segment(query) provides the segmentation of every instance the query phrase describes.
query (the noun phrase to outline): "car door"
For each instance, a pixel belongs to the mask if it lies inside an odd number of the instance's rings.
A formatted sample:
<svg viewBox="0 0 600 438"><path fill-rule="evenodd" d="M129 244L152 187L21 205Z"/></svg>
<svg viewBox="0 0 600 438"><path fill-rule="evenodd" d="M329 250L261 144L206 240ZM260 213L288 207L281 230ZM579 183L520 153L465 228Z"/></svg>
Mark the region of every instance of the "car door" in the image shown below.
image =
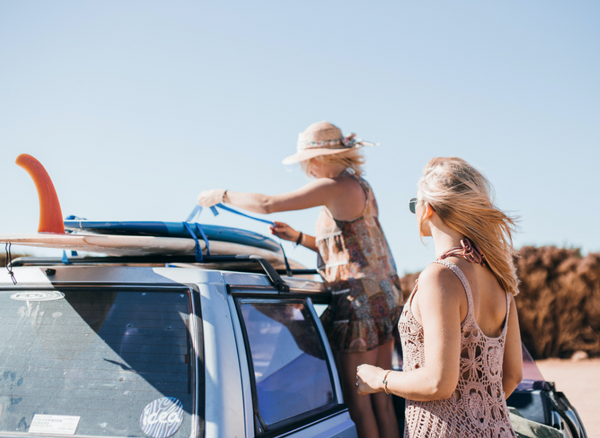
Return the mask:
<svg viewBox="0 0 600 438"><path fill-rule="evenodd" d="M310 298L300 293L279 293L268 289L262 290L238 288L231 288L229 300L232 314L238 317L234 324L242 374L244 380L244 391L247 416L246 423L247 437L262 437L267 438L283 436L296 437L356 437L355 427L350 419L347 408L343 403L339 382L332 355L321 325Z"/></svg>

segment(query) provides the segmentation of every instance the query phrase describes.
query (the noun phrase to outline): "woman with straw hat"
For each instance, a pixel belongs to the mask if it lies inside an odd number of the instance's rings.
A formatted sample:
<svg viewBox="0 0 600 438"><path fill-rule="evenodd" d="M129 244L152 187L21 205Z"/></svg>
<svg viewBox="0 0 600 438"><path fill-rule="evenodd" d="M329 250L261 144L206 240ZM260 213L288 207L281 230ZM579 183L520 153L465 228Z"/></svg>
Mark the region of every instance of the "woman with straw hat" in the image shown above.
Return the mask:
<svg viewBox="0 0 600 438"><path fill-rule="evenodd" d="M270 231L284 239L306 247L318 253L319 271L325 282L332 290L332 302L321 317L340 372L344 397L360 437L399 437L399 430L390 396L384 393L362 396L358 395L355 387L357 366L366 363L387 369L391 368L393 345L393 331L401 313L402 297L399 279L391 252L378 219L378 207L370 185L361 177L364 159L360 153L360 148L371 143L355 138L354 134L344 137L340 129L328 122L317 122L298 135L297 153L285 159L284 164L300 163L304 171L315 179L303 187L291 192L272 196L219 189L204 191L198 196L198 203L204 207L209 207L221 202L253 212L264 214L323 206L316 224L316 235L312 236L297 230L282 222L276 222Z"/></svg>

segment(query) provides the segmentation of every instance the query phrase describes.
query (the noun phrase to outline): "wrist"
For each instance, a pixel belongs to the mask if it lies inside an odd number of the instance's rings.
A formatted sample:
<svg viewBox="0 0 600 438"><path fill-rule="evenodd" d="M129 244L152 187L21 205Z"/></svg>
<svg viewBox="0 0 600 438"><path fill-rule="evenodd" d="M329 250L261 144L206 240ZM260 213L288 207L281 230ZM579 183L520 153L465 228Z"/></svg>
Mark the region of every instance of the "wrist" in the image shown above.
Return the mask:
<svg viewBox="0 0 600 438"><path fill-rule="evenodd" d="M227 194L228 190L229 189L225 189L223 192L222 196L221 197L221 203L225 203L227 202L226 199Z"/></svg>
<svg viewBox="0 0 600 438"><path fill-rule="evenodd" d="M380 385L380 389L384 391L385 393L389 395L390 393L388 386L389 382L388 379L390 374L392 370L382 370L383 375L381 381Z"/></svg>
<svg viewBox="0 0 600 438"><path fill-rule="evenodd" d="M295 246L301 245L303 240L304 235L303 234L302 232L299 232L298 236L295 241Z"/></svg>
<svg viewBox="0 0 600 438"><path fill-rule="evenodd" d="M381 368L377 376L377 384L378 382L377 389L384 391L384 382L385 378L386 370L382 369Z"/></svg>

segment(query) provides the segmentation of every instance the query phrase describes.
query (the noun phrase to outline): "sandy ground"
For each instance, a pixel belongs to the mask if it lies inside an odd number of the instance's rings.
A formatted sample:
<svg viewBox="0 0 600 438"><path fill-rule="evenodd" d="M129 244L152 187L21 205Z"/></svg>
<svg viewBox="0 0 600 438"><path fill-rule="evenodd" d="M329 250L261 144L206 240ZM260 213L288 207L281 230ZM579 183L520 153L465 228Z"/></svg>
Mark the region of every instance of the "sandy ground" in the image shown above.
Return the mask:
<svg viewBox="0 0 600 438"><path fill-rule="evenodd" d="M578 361L555 359L549 359L536 362L545 380L555 382L557 390L562 391L578 411L585 427L589 438L600 438L600 359L590 359Z"/></svg>

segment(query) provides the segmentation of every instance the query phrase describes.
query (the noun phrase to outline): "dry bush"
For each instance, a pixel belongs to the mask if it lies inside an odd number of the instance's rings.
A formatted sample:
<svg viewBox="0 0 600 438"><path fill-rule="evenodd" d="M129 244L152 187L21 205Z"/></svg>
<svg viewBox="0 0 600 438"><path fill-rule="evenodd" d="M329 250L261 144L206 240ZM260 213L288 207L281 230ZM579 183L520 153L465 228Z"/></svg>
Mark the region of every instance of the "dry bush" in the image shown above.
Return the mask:
<svg viewBox="0 0 600 438"><path fill-rule="evenodd" d="M520 248L519 257L515 260L520 281L520 293L516 298L523 341L534 358L569 357L576 351L581 350L595 356L600 355L600 254L593 253L581 258L579 249L567 249L550 246L536 248L531 246Z"/></svg>
<svg viewBox="0 0 600 438"><path fill-rule="evenodd" d="M600 356L600 253L591 253L582 258L579 249L565 249L552 246L538 247L527 246L519 249L519 256L515 260L520 281L520 293L516 298L522 339L527 348L535 359L554 357L569 357L576 351L584 351L591 356ZM413 288L419 273L406 274L401 280L405 301Z"/></svg>

